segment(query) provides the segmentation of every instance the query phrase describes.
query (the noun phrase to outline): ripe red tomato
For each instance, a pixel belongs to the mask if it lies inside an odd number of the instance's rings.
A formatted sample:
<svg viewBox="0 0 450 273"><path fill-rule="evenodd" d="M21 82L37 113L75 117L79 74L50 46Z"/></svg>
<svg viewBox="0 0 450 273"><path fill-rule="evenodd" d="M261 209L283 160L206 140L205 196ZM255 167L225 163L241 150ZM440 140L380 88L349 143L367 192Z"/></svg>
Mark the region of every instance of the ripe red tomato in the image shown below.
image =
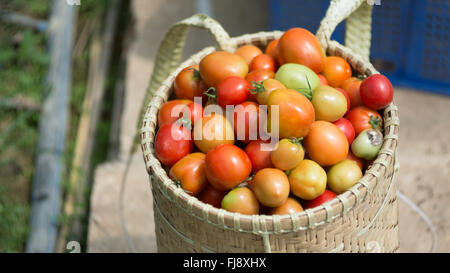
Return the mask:
<svg viewBox="0 0 450 273"><path fill-rule="evenodd" d="M200 74L202 79L208 86L213 87L217 87L219 82L229 77L236 76L244 78L248 72L248 65L244 59L240 56L229 52L223 51L216 51L206 56L200 61L199 68Z"/></svg>
<svg viewBox="0 0 450 273"><path fill-rule="evenodd" d="M209 184L207 184L206 188L198 195L198 199L203 202L211 205L217 208L221 208L221 203L223 198L227 193L227 191L220 191L216 189Z"/></svg>
<svg viewBox="0 0 450 273"><path fill-rule="evenodd" d="M355 137L355 131L351 122L345 118L341 118L334 122L333 122L344 134L346 137L350 146Z"/></svg>
<svg viewBox="0 0 450 273"><path fill-rule="evenodd" d="M257 140L253 140L255 141L252 141L246 146L245 151L251 161L252 165L253 172L256 172L261 169L266 168L272 168L273 166L270 156L271 152L270 150L262 150L261 145L264 144L269 145L267 141Z"/></svg>
<svg viewBox="0 0 450 273"><path fill-rule="evenodd" d="M184 115L186 110L186 106L192 103L194 103L190 100L182 99L184 100L175 100L169 101L162 105L162 106L158 113L158 124L159 128L160 128L167 124L172 124Z"/></svg>
<svg viewBox="0 0 450 273"><path fill-rule="evenodd" d="M381 130L383 122L381 115L376 111L369 108L365 106L359 106L353 109L344 117L351 122L355 131L356 137L360 133L366 129L377 129Z"/></svg>
<svg viewBox="0 0 450 273"><path fill-rule="evenodd" d="M223 80L218 84L217 89L217 103L222 107L226 107L226 105L236 105L242 103L247 100L250 94L251 84L243 78L233 76L235 77L229 77Z"/></svg>
<svg viewBox="0 0 450 273"><path fill-rule="evenodd" d="M352 73L351 68L347 61L341 57L335 56L330 56L326 58L325 67L322 73L326 78L330 86L335 87L340 87L344 81L351 77Z"/></svg>
<svg viewBox="0 0 450 273"><path fill-rule="evenodd" d="M206 175L208 180L212 186L219 190L227 190L232 188L245 181L252 171L252 165L250 160L246 153L236 146L229 144L222 144L209 151L206 156Z"/></svg>
<svg viewBox="0 0 450 273"><path fill-rule="evenodd" d="M312 200L306 202L305 208L308 209L316 207L321 205L326 202L331 200L337 197L337 195L333 192L329 190L325 190L321 195Z"/></svg>
<svg viewBox="0 0 450 273"><path fill-rule="evenodd" d="M186 99L193 100L195 96L203 97L203 93L207 90L207 86L201 79L200 72L198 71L199 67L198 65L194 65L187 67L180 72L177 76L174 82L174 92L177 98L182 99Z"/></svg>
<svg viewBox="0 0 450 273"><path fill-rule="evenodd" d="M277 47L278 53L278 61L280 65L287 63L293 63L305 65L317 73L321 72L325 67L325 63L326 57L323 49L315 35L303 28L293 28L286 31L280 38Z"/></svg>
<svg viewBox="0 0 450 273"><path fill-rule="evenodd" d="M193 142L191 136L191 131L184 127L174 123L170 124L167 124L160 128L156 134L155 143L155 153L157 157L162 164L167 166L171 166L181 159L185 156L192 152L193 148Z"/></svg>
<svg viewBox="0 0 450 273"><path fill-rule="evenodd" d="M341 88L334 88L343 94L346 98L347 102L347 111L346 113L348 113L348 111L349 111L351 107L351 103L350 98L346 91L345 91Z"/></svg>
<svg viewBox="0 0 450 273"><path fill-rule="evenodd" d="M355 77L348 78L350 79L345 80L341 86L341 87L348 95L350 99L350 103L352 109L353 108L363 105L363 103L360 96L360 86L362 82L361 80Z"/></svg>
<svg viewBox="0 0 450 273"><path fill-rule="evenodd" d="M319 78L320 84L324 85L328 85L328 82L325 76L319 73L317 73L317 74Z"/></svg>
<svg viewBox="0 0 450 273"><path fill-rule="evenodd" d="M234 110L234 131L236 135L236 139L241 141L247 144L250 140L254 140L258 139L259 125L259 106L257 103L248 101L236 106Z"/></svg>
<svg viewBox="0 0 450 273"><path fill-rule="evenodd" d="M194 196L201 192L206 186L207 182L204 168L205 164L205 154L201 153L193 153L187 155L174 164L171 168L169 172L169 177L179 182L182 188L190 194Z"/></svg>
<svg viewBox="0 0 450 273"><path fill-rule="evenodd" d="M269 55L270 56L275 60L277 60L277 45L279 41L279 39L274 39L276 40L272 40L267 46L265 50L265 54Z"/></svg>
<svg viewBox="0 0 450 273"><path fill-rule="evenodd" d="M275 71L276 69L276 63L274 59L269 55L265 54L261 54L253 58L249 65L249 71L260 70L268 70Z"/></svg>
<svg viewBox="0 0 450 273"><path fill-rule="evenodd" d="M252 71L244 78L249 82L259 82L257 83L264 81L268 79L271 79L275 77L275 75L274 71L270 70L267 70L260 69Z"/></svg>
<svg viewBox="0 0 450 273"><path fill-rule="evenodd" d="M236 50L235 53L236 54L242 57L246 62L248 65L253 59L253 58L264 53L259 48L253 45L243 45Z"/></svg>
<svg viewBox="0 0 450 273"><path fill-rule="evenodd" d="M388 78L383 75L379 74L374 74L365 79L361 84L360 89L360 94L361 98L365 105L372 109L379 110L384 108L392 102L393 98L393 88L391 83Z"/></svg>

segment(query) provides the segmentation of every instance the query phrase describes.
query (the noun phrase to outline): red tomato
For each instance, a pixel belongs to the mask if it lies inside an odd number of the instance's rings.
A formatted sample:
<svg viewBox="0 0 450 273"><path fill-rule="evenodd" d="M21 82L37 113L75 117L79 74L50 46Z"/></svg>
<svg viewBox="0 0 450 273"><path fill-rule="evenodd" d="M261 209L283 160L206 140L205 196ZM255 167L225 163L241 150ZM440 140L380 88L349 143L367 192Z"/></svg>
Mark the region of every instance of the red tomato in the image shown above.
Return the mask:
<svg viewBox="0 0 450 273"><path fill-rule="evenodd" d="M360 96L360 86L362 81L359 79L355 77L348 78L350 79L345 80L341 86L341 87L348 95L350 99L350 102L351 108L355 108L355 107L363 105L363 103Z"/></svg>
<svg viewBox="0 0 450 273"><path fill-rule="evenodd" d="M274 71L270 70L266 70L258 69L260 70L255 70L250 72L245 78L248 82L258 82L258 83L275 77L275 75Z"/></svg>
<svg viewBox="0 0 450 273"><path fill-rule="evenodd" d="M203 202L211 205L217 208L221 208L221 203L223 198L227 193L227 191L220 191L216 189L209 184L208 184L204 190L198 195L198 199Z"/></svg>
<svg viewBox="0 0 450 273"><path fill-rule="evenodd" d="M201 153L193 153L187 155L174 164L171 168L169 172L169 177L179 182L182 188L190 194L194 196L201 192L205 188L207 184L206 176L204 171L205 161L205 154Z"/></svg>
<svg viewBox="0 0 450 273"><path fill-rule="evenodd" d="M236 76L244 78L248 72L248 65L244 59L240 56L229 52L221 51L216 51L206 56L200 61L199 68L200 74L203 81L209 86L216 87L223 80L229 77Z"/></svg>
<svg viewBox="0 0 450 273"><path fill-rule="evenodd" d="M199 67L198 65L194 65L185 68L178 74L174 82L174 91L177 98L182 99L186 99L193 100L195 96L203 97L203 94L208 88L205 83L201 79L200 72L198 71Z"/></svg>
<svg viewBox="0 0 450 273"><path fill-rule="evenodd" d="M160 128L167 124L172 124L184 115L186 111L186 106L194 102L190 101L192 100L188 100L184 99L185 100L175 100L169 101L162 105L162 106L158 113L158 124L159 128Z"/></svg>
<svg viewBox="0 0 450 273"><path fill-rule="evenodd" d="M251 161L245 152L236 146L229 144L222 144L209 151L206 156L206 175L208 180L212 186L219 190L227 190L232 188L245 181L251 173L252 169Z"/></svg>
<svg viewBox="0 0 450 273"><path fill-rule="evenodd" d="M379 110L384 108L392 102L393 98L393 88L391 83L388 78L383 75L379 74L374 74L365 79L361 84L360 89L360 94L361 98L365 105L372 109Z"/></svg>
<svg viewBox="0 0 450 273"><path fill-rule="evenodd" d="M366 129L377 129L381 130L383 122L381 115L376 111L364 106L359 106L353 109L344 117L351 122L355 131L356 137L360 133Z"/></svg>
<svg viewBox="0 0 450 273"><path fill-rule="evenodd" d="M191 103L187 106L188 110L188 114L190 118L192 127L194 125L195 121L203 117L203 109L202 105L195 103Z"/></svg>
<svg viewBox="0 0 450 273"><path fill-rule="evenodd" d="M350 146L355 137L355 131L353 127L352 123L345 118L341 118L334 122L333 122L344 134L346 137Z"/></svg>
<svg viewBox="0 0 450 273"><path fill-rule="evenodd" d="M275 60L277 60L277 50L276 50L279 39L274 39L276 40L271 41L267 46L265 50L265 54L269 55L270 56Z"/></svg>
<svg viewBox="0 0 450 273"><path fill-rule="evenodd" d="M349 111L351 107L351 103L349 95L341 88L334 88L343 94L346 98L347 102L347 111L346 113L348 113L348 111Z"/></svg>
<svg viewBox="0 0 450 273"><path fill-rule="evenodd" d="M193 148L193 142L191 136L191 131L184 127L174 123L172 124L167 124L160 128L156 134L155 143L155 153L157 157L162 164L167 166L171 166L181 159L185 156L192 152Z"/></svg>
<svg viewBox="0 0 450 273"><path fill-rule="evenodd" d="M274 59L269 55L265 54L261 54L253 58L249 65L249 71L260 70L268 70L275 71L276 69L276 63Z"/></svg>
<svg viewBox="0 0 450 273"><path fill-rule="evenodd" d="M243 103L238 105L234 109L234 132L236 135L236 139L241 141L247 144L250 140L254 140L258 139L259 117L259 105L256 103L251 101L247 101Z"/></svg>
<svg viewBox="0 0 450 273"><path fill-rule="evenodd" d="M306 202L306 204L305 208L308 209L313 208L319 206L324 203L333 199L337 197L337 195L333 192L329 190L325 190L321 195L312 200Z"/></svg>
<svg viewBox="0 0 450 273"><path fill-rule="evenodd" d="M319 78L320 84L324 85L328 85L328 82L324 75L323 75L319 73L317 73L317 74Z"/></svg>
<svg viewBox="0 0 450 273"><path fill-rule="evenodd" d="M246 62L248 65L253 59L253 58L264 53L259 48L253 45L243 45L236 50L235 53L236 54L242 57Z"/></svg>
<svg viewBox="0 0 450 273"><path fill-rule="evenodd" d="M335 56L330 56L326 58L325 67L323 71L323 75L325 76L327 80L329 85L333 87L340 87L344 81L351 77L352 73L351 68L347 61L341 57Z"/></svg>
<svg viewBox="0 0 450 273"><path fill-rule="evenodd" d="M261 169L266 168L272 168L273 166L270 156L271 152L272 151L268 150L263 151L261 147L262 143L268 145L269 142L260 140L255 140L253 141L252 141L246 146L245 151L250 159L251 160L253 172L256 172Z"/></svg>
<svg viewBox="0 0 450 273"><path fill-rule="evenodd" d="M251 84L243 78L239 77L230 77L223 80L218 84L217 89L217 104L223 107L226 107L226 105L236 105L246 101L250 94Z"/></svg>
<svg viewBox="0 0 450 273"><path fill-rule="evenodd" d="M303 28L292 28L284 33L279 40L277 47L278 59L279 64L282 65L286 63L295 63L304 65L313 70L314 72L319 73L324 69L326 57L323 49L315 35Z"/></svg>

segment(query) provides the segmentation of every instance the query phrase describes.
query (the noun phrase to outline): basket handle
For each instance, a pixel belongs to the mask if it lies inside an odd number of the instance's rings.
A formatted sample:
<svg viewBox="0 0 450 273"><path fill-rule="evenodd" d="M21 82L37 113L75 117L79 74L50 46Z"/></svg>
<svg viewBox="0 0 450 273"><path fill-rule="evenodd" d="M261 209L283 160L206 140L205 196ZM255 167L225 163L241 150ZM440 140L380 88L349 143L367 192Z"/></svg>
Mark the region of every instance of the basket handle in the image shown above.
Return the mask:
<svg viewBox="0 0 450 273"><path fill-rule="evenodd" d="M372 13L373 3L368 0L332 0L324 18L321 22L318 30L316 36L323 47L326 49L330 40L331 36L338 24L347 19L347 22L345 38L345 44L347 47L367 60L369 59L370 52L371 36Z"/></svg>

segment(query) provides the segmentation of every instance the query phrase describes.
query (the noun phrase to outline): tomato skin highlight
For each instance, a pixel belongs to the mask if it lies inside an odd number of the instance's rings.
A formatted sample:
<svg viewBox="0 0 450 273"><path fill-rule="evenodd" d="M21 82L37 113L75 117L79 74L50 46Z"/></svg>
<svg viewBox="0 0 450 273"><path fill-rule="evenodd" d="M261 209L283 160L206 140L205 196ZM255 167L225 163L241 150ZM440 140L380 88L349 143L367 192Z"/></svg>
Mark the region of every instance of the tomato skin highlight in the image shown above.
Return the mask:
<svg viewBox="0 0 450 273"><path fill-rule="evenodd" d="M243 78L248 74L248 65L244 59L240 56L229 52L221 51L216 51L206 56L200 61L199 68L200 74L203 81L206 85L212 87L216 87L223 80L229 77L235 76Z"/></svg>
<svg viewBox="0 0 450 273"><path fill-rule="evenodd" d="M216 147L207 153L205 161L206 161L206 175L208 180L212 186L219 190L228 190L236 186L246 180L252 171L252 165L250 160L246 153L236 146L228 144L223 144Z"/></svg>
<svg viewBox="0 0 450 273"><path fill-rule="evenodd" d="M344 134L346 137L350 146L355 137L355 131L351 122L345 118L341 118L334 122L333 122Z"/></svg>
<svg viewBox="0 0 450 273"><path fill-rule="evenodd" d="M307 201L305 207L307 209L313 208L321 205L324 203L329 201L337 197L337 195L333 192L329 190L325 190L322 194L315 198L315 199Z"/></svg>
<svg viewBox="0 0 450 273"><path fill-rule="evenodd" d="M256 172L264 168L272 168L273 166L270 156L271 152L270 150L264 151L261 149L261 145L265 143L266 144L270 143L269 142L260 140L255 140L253 141L252 141L246 146L245 151L250 159L252 164L252 168L253 172Z"/></svg>
<svg viewBox="0 0 450 273"><path fill-rule="evenodd" d="M211 205L217 208L221 208L221 203L223 198L227 193L227 191L219 191L209 184L207 184L204 190L198 195L198 199L203 202Z"/></svg>
<svg viewBox="0 0 450 273"><path fill-rule="evenodd" d="M367 129L377 129L381 130L383 124L383 120L380 114L376 111L369 108L365 106L359 106L352 109L346 114L345 118L351 122L355 131L356 136L360 134L363 131ZM373 128L371 123L371 119L377 121L378 125L377 128Z"/></svg>
<svg viewBox="0 0 450 273"><path fill-rule="evenodd" d="M194 100L194 97L203 97L203 93L208 89L207 85L202 81L198 70L200 66L196 65L191 66L187 67L180 72L175 79L174 84L174 93L178 99L185 99Z"/></svg>
<svg viewBox="0 0 450 273"><path fill-rule="evenodd" d="M220 106L225 108L228 105L235 105L245 102L249 96L250 92L251 86L249 82L242 78L233 76L234 77L229 77L223 80L218 84L217 91L217 102Z"/></svg>
<svg viewBox="0 0 450 273"><path fill-rule="evenodd" d="M167 124L160 128L157 133L155 139L155 153L157 157L162 164L166 166L171 166L181 159L185 156L192 152L193 148L193 142L191 136L191 131L184 127L174 123L172 124Z"/></svg>
<svg viewBox="0 0 450 273"><path fill-rule="evenodd" d="M189 194L194 196L201 192L206 186L207 182L204 168L205 166L205 154L201 153L193 153L187 155L175 163L171 168L169 172L169 177L178 180L180 183L182 188L188 192Z"/></svg>
<svg viewBox="0 0 450 273"><path fill-rule="evenodd" d="M383 109L391 103L393 99L393 88L391 83L388 78L383 75L379 74L374 74L365 79L361 84L360 89L360 95L362 100L365 105L372 109L377 110Z"/></svg>

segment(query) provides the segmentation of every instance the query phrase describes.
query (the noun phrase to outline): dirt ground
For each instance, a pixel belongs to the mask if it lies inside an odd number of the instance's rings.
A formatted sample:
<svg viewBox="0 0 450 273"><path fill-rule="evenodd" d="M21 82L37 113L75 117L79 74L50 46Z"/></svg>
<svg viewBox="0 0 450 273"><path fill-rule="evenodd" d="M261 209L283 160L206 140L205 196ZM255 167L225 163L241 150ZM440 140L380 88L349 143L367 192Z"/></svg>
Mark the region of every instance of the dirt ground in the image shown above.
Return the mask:
<svg viewBox="0 0 450 273"><path fill-rule="evenodd" d="M128 53L127 64L125 109L122 121L121 146L121 160L104 164L97 169L95 175L95 182L91 199L91 213L89 229L88 252L129 252L130 249L123 234L119 213L120 178L124 170L124 159L133 138L139 107L150 77L157 48L165 33L173 23L195 13L195 0L171 0L169 6L165 0L133 0L132 7L135 17L135 26L134 41ZM450 252L450 148L448 143L450 130L450 97L446 97L409 89L395 88L395 99L399 107L401 123L399 153L400 164L399 183L399 190L421 208L430 218L436 229L438 237L437 252ZM124 211L126 226L137 252L156 252L151 192L140 150L134 156L124 195L125 204ZM256 32L267 28L267 8L264 1L252 0L242 1L217 1L214 9L215 17L232 36L244 33ZM418 214L403 202L399 200L400 234L401 252L428 252L431 246L432 236L430 230ZM184 56L188 56L207 45L213 44L213 40L202 30L193 30L188 35ZM233 10L233 5L238 2L253 9L252 16L246 16L245 9Z"/></svg>

